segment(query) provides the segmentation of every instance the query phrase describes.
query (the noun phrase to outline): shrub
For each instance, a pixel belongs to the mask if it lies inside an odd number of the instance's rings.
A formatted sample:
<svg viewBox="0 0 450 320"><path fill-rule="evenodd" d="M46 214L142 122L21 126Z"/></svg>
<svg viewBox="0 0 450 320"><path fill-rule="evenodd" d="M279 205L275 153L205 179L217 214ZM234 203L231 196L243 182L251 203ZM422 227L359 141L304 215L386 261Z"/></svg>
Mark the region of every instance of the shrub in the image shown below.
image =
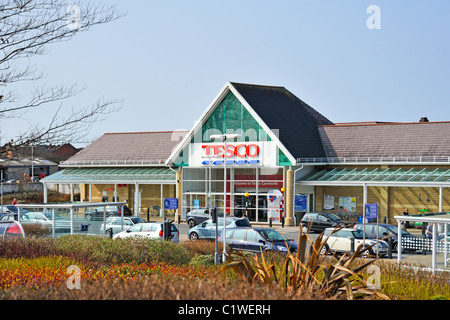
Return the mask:
<svg viewBox="0 0 450 320"><path fill-rule="evenodd" d="M214 255L207 255L197 254L190 262L190 266L214 266L215 264L215 260Z"/></svg>
<svg viewBox="0 0 450 320"><path fill-rule="evenodd" d="M33 237L38 238L47 237L51 231L46 227L41 224L37 223L33 223L29 224L22 224L26 237Z"/></svg>
<svg viewBox="0 0 450 320"><path fill-rule="evenodd" d="M53 239L43 238L9 238L4 240L0 240L0 257L9 258L33 258L53 255L58 254Z"/></svg>
<svg viewBox="0 0 450 320"><path fill-rule="evenodd" d="M118 239L114 240L100 236L87 237L80 235L64 236L56 239L56 245L58 252L64 255L78 259L101 263L112 264L132 262L160 262L178 265L183 264L188 264L190 260L187 250L178 244L170 242L153 239Z"/></svg>

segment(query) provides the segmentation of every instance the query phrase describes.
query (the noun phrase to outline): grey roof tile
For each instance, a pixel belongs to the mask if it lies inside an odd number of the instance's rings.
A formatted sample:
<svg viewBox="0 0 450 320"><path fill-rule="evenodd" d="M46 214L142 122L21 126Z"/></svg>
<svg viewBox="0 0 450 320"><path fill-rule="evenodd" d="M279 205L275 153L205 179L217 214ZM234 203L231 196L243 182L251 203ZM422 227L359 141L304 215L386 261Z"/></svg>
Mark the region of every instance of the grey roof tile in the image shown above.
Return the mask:
<svg viewBox="0 0 450 320"><path fill-rule="evenodd" d="M76 154L63 163L63 165L91 162L110 161L126 162L138 161L158 163L164 163L171 153L174 148L188 132L186 131L159 131L157 132L114 133L106 133L98 139Z"/></svg>
<svg viewBox="0 0 450 320"><path fill-rule="evenodd" d="M328 157L431 157L450 156L450 122L426 122L424 123L395 123L373 124L344 125L324 126L319 127L319 133Z"/></svg>

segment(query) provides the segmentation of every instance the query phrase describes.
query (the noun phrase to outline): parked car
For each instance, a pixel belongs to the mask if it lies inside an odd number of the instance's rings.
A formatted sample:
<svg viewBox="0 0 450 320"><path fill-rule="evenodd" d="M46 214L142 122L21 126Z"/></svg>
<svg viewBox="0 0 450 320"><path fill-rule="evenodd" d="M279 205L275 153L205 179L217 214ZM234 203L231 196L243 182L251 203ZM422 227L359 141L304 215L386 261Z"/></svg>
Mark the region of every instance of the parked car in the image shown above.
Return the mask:
<svg viewBox="0 0 450 320"><path fill-rule="evenodd" d="M386 242L390 236L393 242L393 252L398 252L398 226L394 225L386 224L378 224L378 230L376 223L366 223L364 229L367 237L374 239L381 239L386 238ZM402 246L402 252L414 252L418 249L414 249L416 244L415 239L418 239L410 233L402 229L402 238L406 238L405 240L406 245ZM359 223L354 225L354 229L363 230L363 223Z"/></svg>
<svg viewBox="0 0 450 320"><path fill-rule="evenodd" d="M364 235L362 230L350 228L343 228L339 230L331 235L331 234L335 228L327 228L324 233L324 237L330 235L329 237L326 243L323 247L322 253L327 251L336 252L348 252L352 250L352 241L354 241L354 251L364 242L366 247L373 246L372 248L363 253L367 255L369 254L374 255L378 253L379 255L383 255L387 254L388 250L388 245L385 241L381 240L377 241L377 240L372 239L366 235L364 240Z"/></svg>
<svg viewBox="0 0 450 320"><path fill-rule="evenodd" d="M122 231L125 231L132 226L139 223L145 223L145 222L142 218L132 216L134 217L124 217L123 220L123 226L124 230L122 230L122 218L120 217L111 217L107 218L106 223L106 229L105 233L109 235L111 237L115 234L116 234ZM105 230L103 222L100 229L101 230Z"/></svg>
<svg viewBox="0 0 450 320"><path fill-rule="evenodd" d="M289 249L292 254L297 251L297 244L290 239L285 238L285 237L273 228L267 228L259 227L255 228L247 227L242 228L234 228L226 229L225 237L225 241L230 248L230 249L240 251L248 251L258 253L263 251L288 252ZM222 241L223 237L223 229L219 240Z"/></svg>
<svg viewBox="0 0 450 320"><path fill-rule="evenodd" d="M189 229L188 234L188 238L191 240L205 239L210 240L215 240L215 235L216 225L212 221L212 219L209 219L194 227ZM249 221L246 217L242 218L232 217L227 217L226 220L227 225L227 229L229 228L244 227L250 227L251 225ZM219 235L221 233L224 226L224 218L218 218L218 224L217 226Z"/></svg>
<svg viewBox="0 0 450 320"><path fill-rule="evenodd" d="M69 218L65 218L56 213L55 214L55 232L70 232L71 227L70 216ZM49 211L44 211L42 213L48 221L52 224L53 218L53 213Z"/></svg>
<svg viewBox="0 0 450 320"><path fill-rule="evenodd" d="M2 221L4 222L0 222L0 239L2 240L6 238L13 237L25 237L25 233L21 224L15 221Z"/></svg>
<svg viewBox="0 0 450 320"><path fill-rule="evenodd" d="M302 232L307 233L308 231L315 232L323 232L327 228L331 228L336 227L342 224L345 226L350 226L350 224L341 219L339 216L333 213L307 213L301 218Z"/></svg>
<svg viewBox="0 0 450 320"><path fill-rule="evenodd" d="M186 218L186 223L188 224L189 228L191 228L211 218L209 211L209 209L197 209L191 211L187 213Z"/></svg>
<svg viewBox="0 0 450 320"><path fill-rule="evenodd" d="M122 206L120 205L115 205L111 206L102 207L104 206L102 206L90 208L86 209L85 216L86 220L91 221L103 221L105 208L106 208L106 217L117 216L121 216L121 211ZM129 216L131 215L131 211L125 204L124 209L124 216Z"/></svg>
<svg viewBox="0 0 450 320"><path fill-rule="evenodd" d="M148 222L146 223L139 223L132 226L126 230L118 233L112 237L114 239L135 237L139 238L140 237L154 239L159 239L163 240L163 223L159 222ZM173 237L171 239L172 242L179 242L179 232L175 224L171 224L171 233Z"/></svg>
<svg viewBox="0 0 450 320"><path fill-rule="evenodd" d="M52 229L52 222L47 219L42 213L38 212L30 212L22 213L22 209L21 211L21 217L20 222L22 225L31 224L38 224L45 228L50 232ZM9 214L5 214L1 217L0 218L0 222L11 222L15 221L19 222L18 219L18 213L7 213Z"/></svg>

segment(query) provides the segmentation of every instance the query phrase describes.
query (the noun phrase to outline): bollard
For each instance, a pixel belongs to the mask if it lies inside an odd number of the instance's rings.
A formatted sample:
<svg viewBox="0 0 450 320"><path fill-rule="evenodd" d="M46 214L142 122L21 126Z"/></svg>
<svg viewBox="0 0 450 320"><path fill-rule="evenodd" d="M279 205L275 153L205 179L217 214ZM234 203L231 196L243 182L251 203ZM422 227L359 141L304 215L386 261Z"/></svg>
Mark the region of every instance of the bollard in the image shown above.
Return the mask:
<svg viewBox="0 0 450 320"><path fill-rule="evenodd" d="M147 221L149 222L150 221L149 216L150 210L151 209L147 208Z"/></svg>
<svg viewBox="0 0 450 320"><path fill-rule="evenodd" d="M387 257L388 259L392 259L393 242L392 236L391 238L390 236L387 240L388 244L388 250Z"/></svg>
<svg viewBox="0 0 450 320"><path fill-rule="evenodd" d="M355 239L353 238L350 239L351 243L351 251L352 253L355 252Z"/></svg>
<svg viewBox="0 0 450 320"><path fill-rule="evenodd" d="M282 227L283 228L284 228L285 220L284 216L283 216L281 221Z"/></svg>
<svg viewBox="0 0 450 320"><path fill-rule="evenodd" d="M269 226L271 229L272 225L272 218L269 218Z"/></svg>

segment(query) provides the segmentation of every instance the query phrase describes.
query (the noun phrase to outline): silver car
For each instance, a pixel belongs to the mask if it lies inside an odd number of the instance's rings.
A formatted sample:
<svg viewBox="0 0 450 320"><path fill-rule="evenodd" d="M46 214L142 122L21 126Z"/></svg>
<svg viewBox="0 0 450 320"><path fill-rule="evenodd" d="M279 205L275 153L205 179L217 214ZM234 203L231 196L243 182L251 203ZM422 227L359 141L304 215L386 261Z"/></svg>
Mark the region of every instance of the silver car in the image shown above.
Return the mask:
<svg viewBox="0 0 450 320"><path fill-rule="evenodd" d="M99 230L105 230L105 233L111 237L115 234L116 234L122 231L122 218L120 217L110 217L106 219L106 230L103 222L101 225L101 229ZM142 218L138 217L124 217L123 220L123 231L125 231L134 225L140 223L145 223L145 222Z"/></svg>
<svg viewBox="0 0 450 320"><path fill-rule="evenodd" d="M212 219L208 219L202 223L193 227L189 229L188 234L188 239L193 240L203 239L214 240L215 236L216 225L212 221ZM226 220L227 225L226 226L227 228L246 227L251 227L249 220L247 218L227 217ZM218 218L218 235L220 235L224 226L224 218Z"/></svg>
<svg viewBox="0 0 450 320"><path fill-rule="evenodd" d="M159 222L148 222L146 223L139 223L132 226L126 230L118 233L112 237L113 239L139 237L154 239L159 239L164 240L163 229L163 223ZM171 231L172 237L169 241L175 242L179 242L179 233L177 227L173 224L171 224Z"/></svg>

